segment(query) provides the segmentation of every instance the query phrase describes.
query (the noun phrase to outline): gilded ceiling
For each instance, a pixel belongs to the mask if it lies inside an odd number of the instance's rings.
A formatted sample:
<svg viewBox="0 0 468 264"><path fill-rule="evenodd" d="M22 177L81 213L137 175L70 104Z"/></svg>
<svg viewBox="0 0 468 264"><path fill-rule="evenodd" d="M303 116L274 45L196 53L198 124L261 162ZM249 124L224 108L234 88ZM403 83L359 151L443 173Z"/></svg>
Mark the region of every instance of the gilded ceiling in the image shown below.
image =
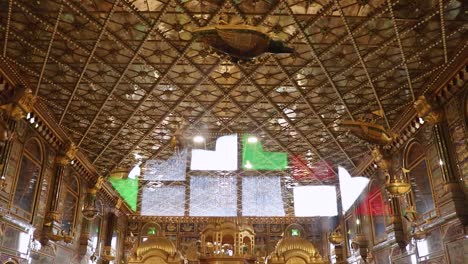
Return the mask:
<svg viewBox="0 0 468 264"><path fill-rule="evenodd" d="M315 162L325 161L352 169L370 149L364 142L347 134L340 124L343 120L372 118L385 128L391 128L399 118L401 111L413 103L415 98L429 90L454 60L466 53L467 1L455 0L303 0L133 0L0 0L0 39L2 55L12 62L52 112L53 116L97 168L104 174L116 168L133 166L136 153L143 160L150 158L166 158L172 154L169 142L172 134L181 123L185 138L202 132L208 139L208 146L220 135L236 133L253 133L261 137L264 147L270 151L280 151ZM200 27L217 24L221 19L233 23L246 23L257 26L281 39L295 50L294 54L266 55L260 62L249 65L237 64L209 53L193 32Z"/></svg>

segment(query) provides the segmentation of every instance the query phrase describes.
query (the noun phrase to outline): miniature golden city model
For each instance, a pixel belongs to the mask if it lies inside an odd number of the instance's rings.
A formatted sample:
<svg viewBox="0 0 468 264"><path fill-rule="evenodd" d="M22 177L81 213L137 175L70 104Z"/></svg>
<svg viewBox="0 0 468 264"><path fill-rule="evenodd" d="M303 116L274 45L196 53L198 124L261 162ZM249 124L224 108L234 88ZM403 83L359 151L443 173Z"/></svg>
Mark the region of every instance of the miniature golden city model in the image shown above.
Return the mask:
<svg viewBox="0 0 468 264"><path fill-rule="evenodd" d="M152 227L145 229L144 235L140 236L140 243L128 264L179 264L186 263L213 264L323 264L330 263L323 258L313 244L306 239L306 234L304 228L300 225L296 224L292 224L287 227L283 234L283 238L279 240L274 250L268 257L257 259L254 253L255 245L255 233L252 225L246 224L241 221L237 222L220 220L216 221L207 225L202 231L200 235L200 239L193 251L185 251L186 255L182 255L175 245L169 239L165 237L158 224L152 224Z"/></svg>
<svg viewBox="0 0 468 264"><path fill-rule="evenodd" d="M255 234L252 226L242 223L236 223L228 221L220 221L218 222L208 224L201 233L201 248L200 263L213 264L217 264L221 263L226 264L240 264L255 263L255 257L253 254L255 239Z"/></svg>

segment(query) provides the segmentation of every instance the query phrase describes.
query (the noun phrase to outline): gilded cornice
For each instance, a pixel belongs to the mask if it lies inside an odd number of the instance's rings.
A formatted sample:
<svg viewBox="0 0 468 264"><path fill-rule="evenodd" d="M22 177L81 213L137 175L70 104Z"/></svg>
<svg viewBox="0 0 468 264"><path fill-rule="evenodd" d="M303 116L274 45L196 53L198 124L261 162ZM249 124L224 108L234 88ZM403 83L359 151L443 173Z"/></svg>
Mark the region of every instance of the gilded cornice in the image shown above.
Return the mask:
<svg viewBox="0 0 468 264"><path fill-rule="evenodd" d="M446 78L441 78L441 80L433 84L434 89L425 94L426 98L430 98L437 103L442 104L452 98L455 93L464 87L464 85L468 80L468 56L463 56L456 62L452 63L451 67L446 68L450 71ZM400 114L401 118L394 125L390 130L399 135L389 146L389 151L391 152L398 149L411 139L421 126L418 114L413 104L411 104ZM351 175L363 175L375 169L371 168L376 165L371 154L363 158L358 166L352 171Z"/></svg>
<svg viewBox="0 0 468 264"><path fill-rule="evenodd" d="M185 223L189 222L194 223L213 223L217 221L226 221L237 222L247 224L293 224L291 223L308 224L317 221L325 217L195 217L185 216L177 217L155 216L132 215L128 218L132 221L146 222L167 223Z"/></svg>
<svg viewBox="0 0 468 264"><path fill-rule="evenodd" d="M42 131L40 133L51 146L57 150L62 146L71 141L67 134L55 121L47 107L41 98L38 97L33 107L33 113L41 123ZM87 156L78 150L74 154L75 162L72 167L80 176L82 178L92 185L96 183L100 175L88 159ZM13 66L4 58L0 56L0 74L12 85L24 85L27 89L31 87L26 81L21 78ZM120 197L116 191L111 186L110 182L104 181L102 191L99 196L111 204L116 204ZM122 203L120 209L123 213L128 214L132 212L126 203Z"/></svg>

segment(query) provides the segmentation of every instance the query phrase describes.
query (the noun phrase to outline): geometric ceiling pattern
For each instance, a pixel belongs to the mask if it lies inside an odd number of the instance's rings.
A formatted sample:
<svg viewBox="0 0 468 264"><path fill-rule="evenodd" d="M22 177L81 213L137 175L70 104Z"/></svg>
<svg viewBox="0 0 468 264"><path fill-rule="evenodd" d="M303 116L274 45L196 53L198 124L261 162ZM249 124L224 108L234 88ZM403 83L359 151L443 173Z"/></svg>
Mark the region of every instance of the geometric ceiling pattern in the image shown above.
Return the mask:
<svg viewBox="0 0 468 264"><path fill-rule="evenodd" d="M364 142L348 135L340 125L343 120L366 118L377 111L376 122L390 129L399 118L399 113L420 95L426 92L444 71L466 48L467 23L466 4L461 0L386 0L256 0L187 0L181 1L159 0L52 0L46 1L0 0L0 41L2 55L12 62L52 112L53 116L101 173L105 174L117 167L131 167L139 159L163 159L171 156L170 137L181 123L185 137L204 132L209 146L221 135L249 133L261 136L263 147L269 151L285 152L313 163L324 162L352 169L369 149ZM266 55L265 59L253 65L241 65L211 54L192 32L199 27L217 24L221 19L234 23L247 23L258 26L282 40L296 51L292 54Z"/></svg>

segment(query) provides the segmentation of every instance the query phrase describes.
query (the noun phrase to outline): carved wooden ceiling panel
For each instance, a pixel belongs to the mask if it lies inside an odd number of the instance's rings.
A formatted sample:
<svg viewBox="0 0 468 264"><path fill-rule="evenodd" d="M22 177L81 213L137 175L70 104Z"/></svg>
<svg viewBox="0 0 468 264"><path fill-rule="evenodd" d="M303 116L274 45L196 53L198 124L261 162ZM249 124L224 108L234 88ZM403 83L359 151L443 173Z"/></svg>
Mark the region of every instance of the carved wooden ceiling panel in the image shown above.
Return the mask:
<svg viewBox="0 0 468 264"><path fill-rule="evenodd" d="M216 135L249 132L262 136L267 149L305 157L307 152L312 152L312 161L324 160L352 169L369 149L365 143L348 135L339 125L342 120L368 117L374 111L382 112L382 116L375 121L389 129L399 118L400 112L418 96L429 90L444 71L466 49L467 3L460 0L371 0L258 0L254 1L230 0L37 0L0 0L0 36L2 55L13 62L52 111L55 119L70 135L75 143L88 155L91 162L104 174L115 168L133 165L135 152L144 158L167 158L172 152L168 143L178 124L184 123L184 135L188 137L202 131L214 142ZM268 55L261 62L251 65L239 65L211 54L192 32L199 27L218 23L221 19L256 25L275 35L294 49L295 53L287 55Z"/></svg>

